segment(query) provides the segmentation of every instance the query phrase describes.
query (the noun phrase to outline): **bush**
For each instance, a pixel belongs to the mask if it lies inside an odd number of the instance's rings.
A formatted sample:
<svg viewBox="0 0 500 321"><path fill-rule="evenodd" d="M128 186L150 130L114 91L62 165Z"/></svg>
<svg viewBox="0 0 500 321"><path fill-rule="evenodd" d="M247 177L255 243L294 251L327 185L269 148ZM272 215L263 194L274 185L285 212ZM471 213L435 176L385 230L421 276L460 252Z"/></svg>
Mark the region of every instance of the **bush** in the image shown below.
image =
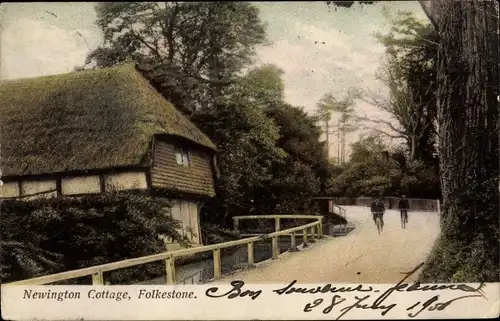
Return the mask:
<svg viewBox="0 0 500 321"><path fill-rule="evenodd" d="M163 234L184 245L187 243L178 232L180 223L170 215L170 204L164 200L157 199L147 196L128 193L114 193L91 196L77 197L63 197L25 201L17 200L6 200L1 203L1 249L0 253L2 282L8 282L123 260L165 251L164 243L158 236ZM163 264L159 264L141 268L122 270L111 273L107 280L113 284L118 283L139 281L145 278L162 274Z"/></svg>

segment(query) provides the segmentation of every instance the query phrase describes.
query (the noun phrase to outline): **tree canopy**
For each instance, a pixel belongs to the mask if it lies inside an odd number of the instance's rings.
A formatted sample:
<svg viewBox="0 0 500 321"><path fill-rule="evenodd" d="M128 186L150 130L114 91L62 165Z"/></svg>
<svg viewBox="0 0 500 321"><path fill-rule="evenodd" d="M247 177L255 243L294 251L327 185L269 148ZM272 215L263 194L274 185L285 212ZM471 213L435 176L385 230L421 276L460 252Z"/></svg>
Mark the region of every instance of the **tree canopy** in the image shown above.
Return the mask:
<svg viewBox="0 0 500 321"><path fill-rule="evenodd" d="M104 34L104 44L95 50L88 56L87 63L92 63L99 67L111 66L129 60L136 62L159 91L177 107L188 113L203 108L208 108L214 104L216 98L223 94L241 68L250 64L255 51L255 45L265 43L265 28L259 17L258 9L247 2L166 2L161 3L151 2L111 2L96 4L98 24Z"/></svg>
<svg viewBox="0 0 500 321"><path fill-rule="evenodd" d="M393 31L406 36L398 39L392 33L382 38L392 59L391 63L397 67L406 85L404 89L410 118L414 121L412 126L418 134L413 139L412 146L420 144L421 155L412 154L413 159L429 160L431 153L423 147L434 139L431 119L436 119L440 176L443 200L441 219L441 235L420 278L428 282L497 282L500 274L499 259L500 233L498 227L499 213L499 127L498 90L499 86L498 67L499 61L498 38L499 2L473 0L467 1L441 0L437 1L420 1L423 10L428 17L434 29L418 22L410 15L403 13L401 19ZM402 93L395 82L391 93ZM403 105L389 101L389 106ZM402 110L391 107L392 112ZM343 6L351 7L353 2Z"/></svg>

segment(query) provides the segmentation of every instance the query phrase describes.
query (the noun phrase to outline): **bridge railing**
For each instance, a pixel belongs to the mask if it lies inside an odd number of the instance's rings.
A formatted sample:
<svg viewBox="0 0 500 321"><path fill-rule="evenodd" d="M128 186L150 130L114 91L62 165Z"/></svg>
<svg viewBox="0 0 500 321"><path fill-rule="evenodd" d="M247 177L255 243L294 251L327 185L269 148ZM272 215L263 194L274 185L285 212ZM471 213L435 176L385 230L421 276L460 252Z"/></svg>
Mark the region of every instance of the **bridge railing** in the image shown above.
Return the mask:
<svg viewBox="0 0 500 321"><path fill-rule="evenodd" d="M282 214L272 214L270 215L257 215L241 216L237 216L233 217L233 227L235 231L240 231L240 222L244 220L274 220L274 232L277 232L281 230L281 224L283 219L308 220L314 220L319 222L319 226L321 231L321 237L323 236L322 232L323 222L323 217L319 215L304 215ZM260 235L263 233L241 233L240 236L253 236ZM300 234L296 233L293 235L298 236L302 234ZM310 232L312 233L313 228Z"/></svg>
<svg viewBox="0 0 500 321"><path fill-rule="evenodd" d="M346 214L346 210L342 207L332 202L331 205L331 212L339 215L347 221ZM345 233L347 229L347 225L346 224L342 224L343 229L343 233ZM335 211L336 209L337 211L337 212Z"/></svg>
<svg viewBox="0 0 500 321"><path fill-rule="evenodd" d="M322 222L322 216L294 215L265 215L263 216L247 216L243 219L252 219L273 218L277 223L281 218L294 219L312 219L315 221L304 225L283 230L278 230L272 233L247 238L239 240L167 252L125 260L54 274L8 283L7 285L42 285L90 276L92 276L92 285L103 285L107 284L104 279L104 272L107 272L154 262L164 261L166 272L166 284L176 284L176 274L175 261L179 258L201 253L213 251L213 258L214 280L218 280L222 277L221 260L221 250L227 248L244 245L247 245L248 257L248 268L255 267L254 256L254 243L266 239L272 239L272 259L277 259L279 255L279 236L290 235L292 242L292 248L295 249L295 235L300 231L303 238L303 243L307 244L310 236L311 241L323 237Z"/></svg>

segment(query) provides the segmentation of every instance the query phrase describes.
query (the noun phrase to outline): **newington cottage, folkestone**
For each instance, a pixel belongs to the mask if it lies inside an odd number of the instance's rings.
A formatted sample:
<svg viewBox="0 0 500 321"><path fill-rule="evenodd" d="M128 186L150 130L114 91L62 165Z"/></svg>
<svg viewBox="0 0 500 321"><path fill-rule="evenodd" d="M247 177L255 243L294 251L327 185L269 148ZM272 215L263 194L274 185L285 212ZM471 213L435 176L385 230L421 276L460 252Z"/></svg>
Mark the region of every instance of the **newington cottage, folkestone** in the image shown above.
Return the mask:
<svg viewBox="0 0 500 321"><path fill-rule="evenodd" d="M203 200L214 195L214 177L217 170L215 160L216 147L210 139L160 95L136 69L134 64L125 64L116 67L25 79L0 81L0 130L2 182L1 197L29 199L35 197L74 196L112 191L134 190L147 191L151 195L173 199L172 216L182 222L182 234L188 237L193 245L202 245L200 227L199 210Z"/></svg>

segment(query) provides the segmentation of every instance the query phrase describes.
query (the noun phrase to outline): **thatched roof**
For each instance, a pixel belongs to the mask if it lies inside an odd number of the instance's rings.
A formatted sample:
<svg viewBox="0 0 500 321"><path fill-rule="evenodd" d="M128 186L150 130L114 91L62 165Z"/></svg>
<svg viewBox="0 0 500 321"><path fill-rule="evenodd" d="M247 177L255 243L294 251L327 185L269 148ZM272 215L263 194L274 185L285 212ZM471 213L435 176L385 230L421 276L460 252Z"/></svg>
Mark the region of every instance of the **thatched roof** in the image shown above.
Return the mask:
<svg viewBox="0 0 500 321"><path fill-rule="evenodd" d="M214 144L191 122L162 97L135 68L134 64L126 64L116 67L84 71L58 75L26 79L0 81L0 138L1 158L0 166L4 176L38 175L51 173L132 166L148 166L150 142L155 134L165 134L179 136L206 147L215 150Z"/></svg>

